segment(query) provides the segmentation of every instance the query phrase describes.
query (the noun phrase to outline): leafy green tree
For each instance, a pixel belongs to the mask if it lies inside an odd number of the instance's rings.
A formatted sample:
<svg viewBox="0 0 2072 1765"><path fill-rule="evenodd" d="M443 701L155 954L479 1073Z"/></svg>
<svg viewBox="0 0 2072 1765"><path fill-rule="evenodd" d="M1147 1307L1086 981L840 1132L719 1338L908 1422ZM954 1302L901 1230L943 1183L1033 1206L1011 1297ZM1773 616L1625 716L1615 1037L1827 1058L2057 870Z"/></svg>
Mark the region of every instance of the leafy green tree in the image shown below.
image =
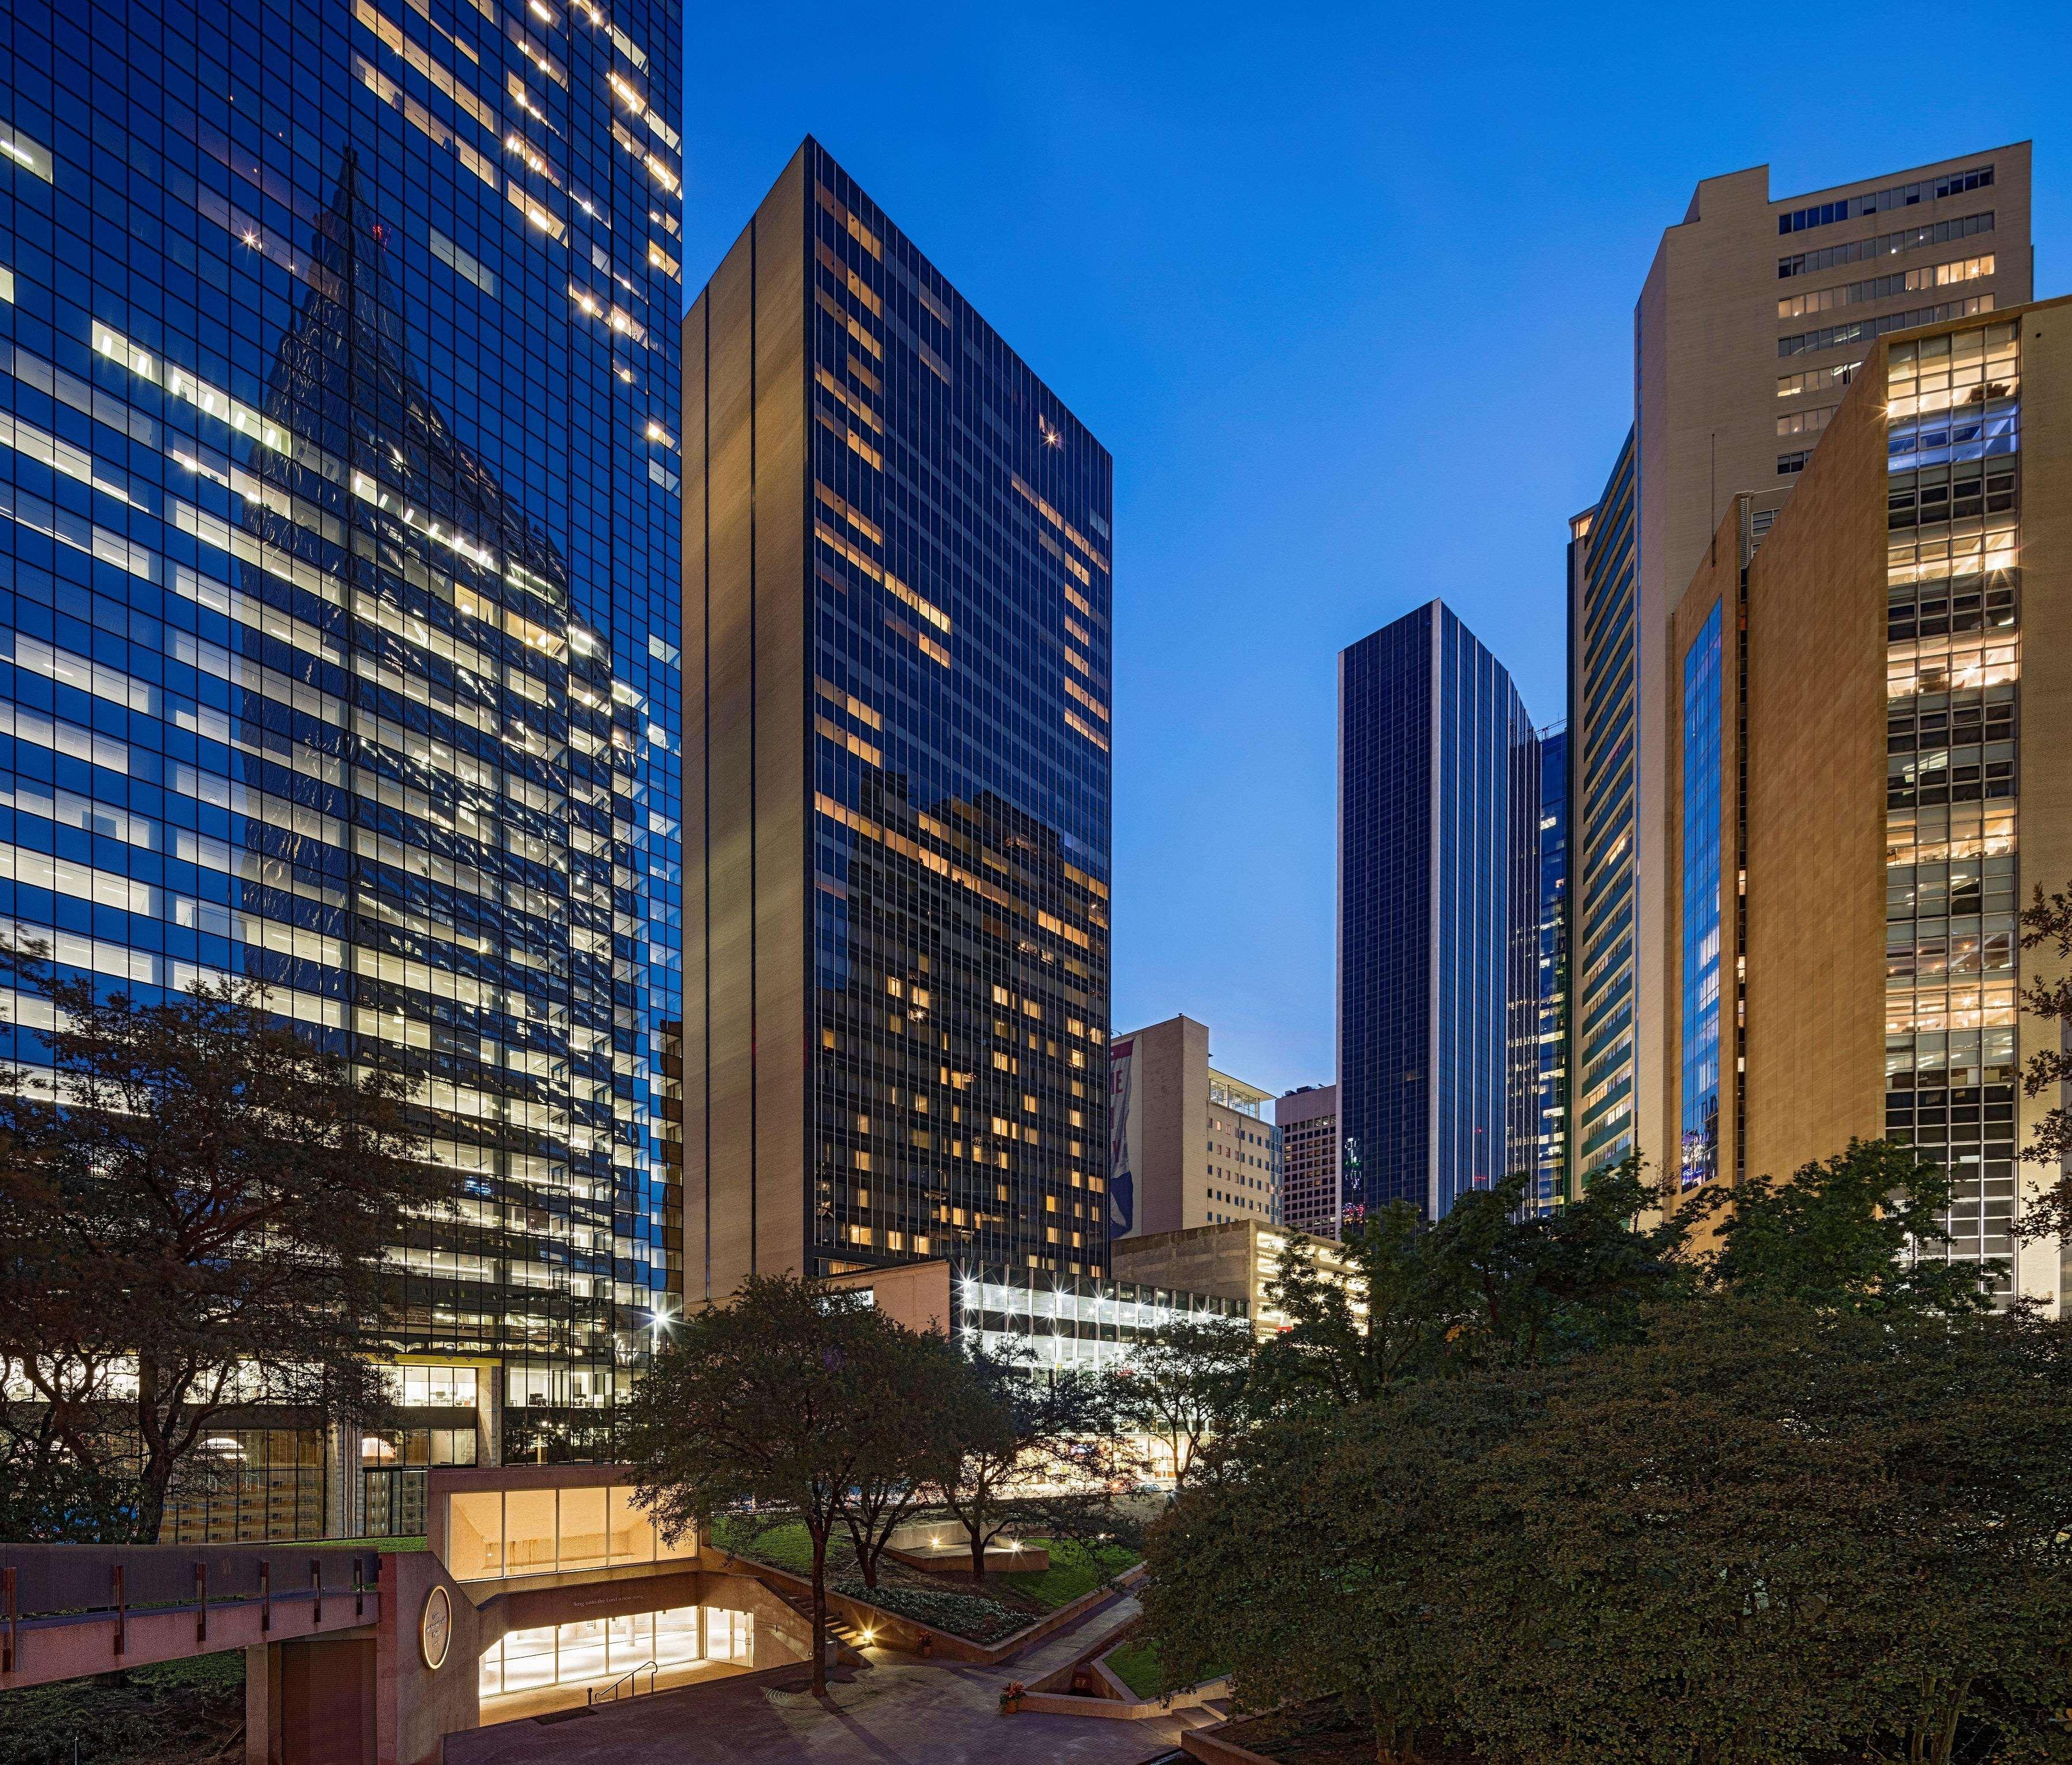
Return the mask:
<svg viewBox="0 0 2072 1765"><path fill-rule="evenodd" d="M2018 1228L2025 1241L2049 1238L2072 1240L2072 1110L2066 1106L2072 1088L2072 890L2060 890L2046 895L2039 883L2021 917L2023 951L2047 950L2054 957L2058 978L2045 979L2033 964L2021 998L2025 1010L2058 1026L2058 1047L2037 1049L2029 1058L2023 1072L2024 1093L2031 1099L2048 1095L2055 1100L2039 1121L2022 1158L2053 1173L2049 1188L2025 1207Z"/></svg>
<svg viewBox="0 0 2072 1765"><path fill-rule="evenodd" d="M1158 1640L1164 1673L1174 1685L1227 1671L1244 1705L1259 1709L1337 1694L1371 1728L1377 1759L1410 1761L1446 1733L1462 1672L1471 1672L1454 1565L1474 1466L1509 1434L1521 1396L1504 1377L1404 1381L1379 1398L1338 1413L1305 1410L1271 1419L1244 1438L1221 1479L1183 1491L1147 1532L1146 1629Z"/></svg>
<svg viewBox="0 0 2072 1765"><path fill-rule="evenodd" d="M1523 1175L1462 1196L1445 1218L1429 1224L1404 1202L1369 1216L1344 1242L1343 1254L1356 1275L1350 1290L1326 1280L1292 1244L1284 1256L1272 1294L1290 1325L1260 1350L1256 1393L1268 1407L1316 1404L1329 1409L1380 1397L1397 1382L1482 1362L1523 1365L1632 1336L1649 1304L1688 1284L1690 1273L1679 1260L1688 1227L1681 1215L1659 1208L1636 1160L1599 1172L1579 1199L1550 1213L1527 1213Z"/></svg>
<svg viewBox="0 0 2072 1765"><path fill-rule="evenodd" d="M1116 1484L1130 1480L1137 1469L1114 1431L1108 1382L1088 1372L1034 1368L1022 1356L997 1355L974 1344L965 1353L965 1376L958 1387L953 1449L939 1458L930 1479L948 1512L967 1532L973 1586L983 1586L985 1552L1013 1525L1041 1525L1048 1533L1092 1537L1110 1508Z"/></svg>
<svg viewBox="0 0 2072 1765"><path fill-rule="evenodd" d="M454 1174L420 1158L405 1076L355 1071L272 1013L257 983L234 979L150 1006L55 972L38 949L8 948L0 958L43 1014L48 1066L19 1063L0 1076L0 1376L12 1377L7 1450L30 1468L31 1525L76 1533L88 1524L155 1542L175 1481L198 1470L204 1441L227 1408L264 1403L320 1420L375 1420L388 1398L369 1327L381 1312L382 1258L413 1217L438 1214L454 1195Z"/></svg>
<svg viewBox="0 0 2072 1765"><path fill-rule="evenodd" d="M804 1524L811 1545L812 1687L816 1696L826 1690L827 1547L859 1485L902 1484L914 1463L898 1438L904 1409L928 1397L915 1383L932 1371L955 1380L961 1370L952 1356L931 1360L911 1333L874 1307L867 1295L824 1291L792 1277L751 1277L726 1306L687 1317L657 1351L627 1406L623 1451L644 1506L668 1538L678 1539L734 1508L771 1508Z"/></svg>
<svg viewBox="0 0 2072 1765"><path fill-rule="evenodd" d="M1218 1476L1248 1418L1254 1339L1249 1324L1244 1320L1206 1317L1174 1320L1141 1340L1109 1374L1111 1408L1117 1426L1149 1437L1162 1446L1178 1487Z"/></svg>
<svg viewBox="0 0 2072 1765"><path fill-rule="evenodd" d="M2072 1613L2072 1364L2066 1327L2025 1319L1815 1308L1797 1302L1725 1295L1665 1310L1642 1339L1545 1372L1543 1402L1478 1468L1471 1516L1457 1535L1456 1608L1465 1615L1450 1673L1458 1723L1492 1759L1573 1765L1610 1759L1745 1765L1900 1757L1919 1765L1948 1765L1962 1742L2000 1762L2072 1756L2059 1717L2072 1695L2072 1668L2062 1640Z"/></svg>
<svg viewBox="0 0 2072 1765"><path fill-rule="evenodd" d="M1711 1186L1681 1212L1692 1228L1712 1225L1716 1242L1692 1257L1710 1284L1755 1297L1799 1301L1819 1309L1880 1312L1926 1311L1957 1315L1989 1308L1993 1282L2004 1265L1951 1261L1940 1253L1951 1240L1942 1220L1951 1203L1948 1175L1897 1141L1855 1139L1841 1154L1803 1165L1786 1182L1755 1176L1730 1189Z"/></svg>
<svg viewBox="0 0 2072 1765"><path fill-rule="evenodd" d="M876 1416L879 1435L858 1460L839 1510L866 1589L877 1589L882 1560L893 1534L931 1494L931 1476L937 1467L967 1443L960 1430L968 1413L962 1390L968 1374L957 1351L939 1334L900 1330L885 1346L888 1363L882 1370L886 1399Z"/></svg>

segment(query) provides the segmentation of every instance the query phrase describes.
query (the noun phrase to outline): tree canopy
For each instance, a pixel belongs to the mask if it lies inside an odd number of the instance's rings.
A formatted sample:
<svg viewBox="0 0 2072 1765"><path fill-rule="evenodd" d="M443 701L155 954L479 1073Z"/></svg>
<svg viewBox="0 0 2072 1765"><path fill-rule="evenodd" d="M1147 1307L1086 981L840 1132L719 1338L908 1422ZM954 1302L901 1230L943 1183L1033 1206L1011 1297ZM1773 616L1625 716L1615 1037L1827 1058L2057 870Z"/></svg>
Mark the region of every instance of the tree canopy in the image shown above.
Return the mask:
<svg viewBox="0 0 2072 1765"><path fill-rule="evenodd" d="M438 1212L454 1192L453 1172L427 1161L406 1109L410 1083L398 1075L360 1072L271 1012L257 982L230 979L150 1005L56 973L35 949L6 951L5 960L23 990L43 1004L49 1065L15 1063L0 1086L0 1361L16 1384L0 1417L20 1526L52 1534L156 1540L175 1479L195 1467L211 1425L228 1407L265 1402L322 1420L374 1420L388 1394L374 1358L384 1250L401 1241L411 1217Z"/></svg>
<svg viewBox="0 0 2072 1765"><path fill-rule="evenodd" d="M859 1294L825 1291L796 1277L762 1276L748 1280L728 1304L684 1318L655 1354L628 1406L622 1447L644 1505L667 1537L679 1538L730 1511L765 1509L804 1525L812 1548L812 1689L825 1691L827 1548L836 1528L849 1524L878 1548L934 1460L952 1454L972 1398L961 1362L944 1339L907 1331Z"/></svg>

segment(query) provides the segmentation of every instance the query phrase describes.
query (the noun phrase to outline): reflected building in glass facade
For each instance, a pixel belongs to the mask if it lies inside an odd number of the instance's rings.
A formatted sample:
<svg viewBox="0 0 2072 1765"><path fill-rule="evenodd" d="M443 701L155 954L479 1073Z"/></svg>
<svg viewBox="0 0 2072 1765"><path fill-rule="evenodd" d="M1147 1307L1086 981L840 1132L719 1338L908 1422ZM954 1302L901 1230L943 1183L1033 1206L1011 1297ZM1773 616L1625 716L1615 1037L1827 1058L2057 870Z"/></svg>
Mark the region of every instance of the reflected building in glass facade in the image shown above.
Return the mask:
<svg viewBox="0 0 2072 1765"><path fill-rule="evenodd" d="M1342 1204L1349 1218L1404 1199L1437 1219L1463 1193L1537 1164L1540 742L1508 673L1443 603L1433 601L1340 653L1339 953L1338 1052Z"/></svg>
<svg viewBox="0 0 2072 1765"><path fill-rule="evenodd" d="M691 308L684 328L685 1094L687 1299L722 1300L753 1272L829 1275L931 1257L1095 1277L1107 1272L1111 461L1104 448L816 142L802 146Z"/></svg>
<svg viewBox="0 0 2072 1765"><path fill-rule="evenodd" d="M398 1378L396 1428L291 1447L232 1429L239 1495L176 1523L221 1537L267 1530L285 1504L335 1532L364 1523L370 1491L399 1523L398 1465L592 1452L653 1310L674 1306L678 1147L668 1066L679 1020L678 394L680 10L674 4L427 9L391 0L75 13L24 0L0 24L0 845L6 928L52 942L59 963L149 996L217 975L257 977L279 1010L357 1061L411 1072L434 1154L465 1175L459 1216L423 1224L393 1251L389 1342L400 1360L467 1370L466 1380Z"/></svg>

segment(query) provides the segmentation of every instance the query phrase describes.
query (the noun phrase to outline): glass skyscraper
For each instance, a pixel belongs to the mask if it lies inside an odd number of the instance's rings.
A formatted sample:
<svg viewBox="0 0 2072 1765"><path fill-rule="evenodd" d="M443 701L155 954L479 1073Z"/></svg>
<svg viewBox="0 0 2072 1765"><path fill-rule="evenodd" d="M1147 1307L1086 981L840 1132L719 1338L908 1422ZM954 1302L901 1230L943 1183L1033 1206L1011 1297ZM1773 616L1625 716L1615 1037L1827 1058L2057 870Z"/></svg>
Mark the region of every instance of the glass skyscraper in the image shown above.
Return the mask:
<svg viewBox="0 0 2072 1765"><path fill-rule="evenodd" d="M1340 653L1339 956L1338 1058L1345 1210L1353 1217L1403 1199L1437 1219L1463 1193L1536 1166L1540 920L1540 743L1507 672L1444 603L1433 601Z"/></svg>
<svg viewBox="0 0 2072 1765"><path fill-rule="evenodd" d="M1568 1008L1569 980L1568 805L1569 747L1566 726L1557 725L1540 732L1537 859L1538 901L1535 1043L1535 1128L1537 1162L1534 1199L1543 1208L1568 1198Z"/></svg>
<svg viewBox="0 0 2072 1765"><path fill-rule="evenodd" d="M722 1300L751 1273L837 1273L933 1257L1093 1277L1107 1273L1112 463L1106 450L832 158L812 140L804 143L690 310L685 325L686 974L685 1089L687 1294Z"/></svg>
<svg viewBox="0 0 2072 1765"><path fill-rule="evenodd" d="M397 1426L309 1451L306 1441L240 1446L241 1465L298 1467L177 1522L192 1536L308 1526L409 1530L411 1491L391 1471L444 1457L590 1454L639 1335L676 1286L679 1170L672 1072L680 1019L678 623L680 9L669 0L512 6L390 0L71 8L17 0L0 31L0 916L9 932L51 942L59 963L150 996L216 975L257 977L278 1010L357 1061L413 1073L434 1154L466 1176L460 1217L422 1224L392 1255Z"/></svg>
<svg viewBox="0 0 2072 1765"><path fill-rule="evenodd" d="M1598 503L1572 522L1569 560L1572 660L1570 736L1575 756L1576 787L1571 907L1573 936L1569 1016L1569 1166L1581 1179L1634 1150L1636 1035L1635 832L1639 670L1636 596L1636 458L1634 432L1629 431Z"/></svg>

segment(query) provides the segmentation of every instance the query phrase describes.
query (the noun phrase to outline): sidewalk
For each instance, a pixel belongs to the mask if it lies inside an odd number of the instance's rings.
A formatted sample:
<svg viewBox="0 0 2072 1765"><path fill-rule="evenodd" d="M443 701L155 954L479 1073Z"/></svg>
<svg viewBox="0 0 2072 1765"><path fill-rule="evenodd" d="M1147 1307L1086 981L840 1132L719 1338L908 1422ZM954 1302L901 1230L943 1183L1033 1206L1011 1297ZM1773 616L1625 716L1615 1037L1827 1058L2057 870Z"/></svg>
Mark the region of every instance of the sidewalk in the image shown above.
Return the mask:
<svg viewBox="0 0 2072 1765"><path fill-rule="evenodd" d="M804 1762L870 1762L870 1765L1042 1765L1052 1760L1094 1765L1137 1765L1176 1746L1182 1725L1170 1718L1128 1723L1059 1715L998 1714L999 1692L1010 1681L1033 1682L1138 1615L1137 1601L1125 1598L1053 1636L1009 1665L991 1667L922 1664L906 1656L868 1650L871 1668L832 1689L837 1708L828 1710L805 1697L771 1693L763 1685L727 1680L597 1709L594 1715L545 1725L525 1720L449 1737L446 1765L804 1765Z"/></svg>

